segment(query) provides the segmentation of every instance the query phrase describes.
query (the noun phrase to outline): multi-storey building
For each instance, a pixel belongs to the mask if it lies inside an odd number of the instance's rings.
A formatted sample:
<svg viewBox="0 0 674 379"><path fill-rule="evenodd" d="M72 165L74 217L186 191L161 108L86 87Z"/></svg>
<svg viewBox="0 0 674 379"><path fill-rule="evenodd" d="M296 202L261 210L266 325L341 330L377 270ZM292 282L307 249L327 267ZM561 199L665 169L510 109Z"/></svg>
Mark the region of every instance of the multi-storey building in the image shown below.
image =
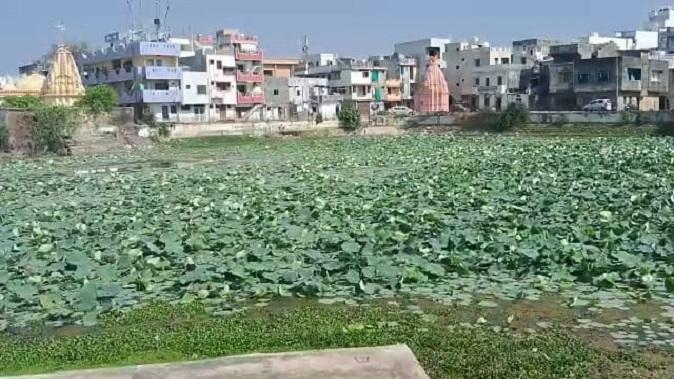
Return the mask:
<svg viewBox="0 0 674 379"><path fill-rule="evenodd" d="M509 65L512 61L512 52L511 48L505 47L491 47L489 43L476 40L471 43L465 42L450 43L446 45L446 77L449 85L450 95L456 101L461 101L466 103L476 110L479 106L479 99L478 88L481 84L475 70L485 66L496 65Z"/></svg>
<svg viewBox="0 0 674 379"><path fill-rule="evenodd" d="M542 98L543 108L559 110L576 110L593 100L605 98L611 100L618 112L630 107L643 111L668 109L669 85L669 62L651 59L649 53L636 50L632 51L618 51L613 44L600 50L596 46L589 49L586 45L572 44L551 47L551 54L555 61L545 63L542 77L547 89L546 97Z"/></svg>
<svg viewBox="0 0 674 379"><path fill-rule="evenodd" d="M238 98L236 89L237 87L237 79L236 62L233 48L217 48L213 46L203 46L195 52L194 56L181 59L181 63L184 67L194 71L202 72L205 74L207 81L208 108L206 112L208 116L208 121L234 121L237 117L236 109Z"/></svg>
<svg viewBox="0 0 674 379"><path fill-rule="evenodd" d="M563 42L556 40L535 38L531 39L513 41L512 48L512 62L510 63L529 66L533 66L542 61L549 56L551 46L559 45Z"/></svg>
<svg viewBox="0 0 674 379"><path fill-rule="evenodd" d="M233 50L236 68L236 91L237 95L236 110L236 115L237 119L246 120L258 119L262 117L262 113L265 102L264 88L263 59L263 52L260 48L258 38L255 36L242 34L234 30L221 30L216 33L216 48L222 50L229 49Z"/></svg>
<svg viewBox="0 0 674 379"><path fill-rule="evenodd" d="M474 73L479 83L477 88L478 92L478 109L483 110L489 110L502 111L507 109L508 105L515 103L529 107L529 93L522 80L522 74L528 66L520 64L501 64L497 65L482 66L475 69Z"/></svg>
<svg viewBox="0 0 674 379"><path fill-rule="evenodd" d="M181 81L183 76L183 71L177 62L181 52L180 44L164 42L131 41L133 42L119 42L101 50L78 56L78 62L85 87L106 84L114 88L118 94L120 105L135 107L137 115L151 115L156 121L173 122L179 122L183 97Z"/></svg>
<svg viewBox="0 0 674 379"><path fill-rule="evenodd" d="M366 60L358 60L350 58L339 58L334 54L319 54L306 57L304 67L295 74L300 77L323 78L328 80L329 95L341 95L343 100L356 102L363 115L368 117L373 113L384 110L384 103L387 90L387 68L378 66Z"/></svg>
<svg viewBox="0 0 674 379"><path fill-rule="evenodd" d="M417 77L418 79L412 87L412 97L414 94L416 84L421 82L425 77L430 54L434 52L438 58L441 66L443 70L447 68L445 56L446 52L446 47L451 41L445 38L427 38L424 39L413 41L397 43L394 46L394 52L416 60L416 63L418 71Z"/></svg>
<svg viewBox="0 0 674 379"><path fill-rule="evenodd" d="M265 77L278 78L289 78L294 76L295 71L299 68L301 60L294 58L264 58L263 62L264 74Z"/></svg>
<svg viewBox="0 0 674 379"><path fill-rule="evenodd" d="M418 71L416 59L405 56L401 54L395 53L390 56L375 56L370 58L370 61L376 66L387 68L387 90L385 98L385 104L387 108L398 105L404 105L409 107L413 107L413 86L416 84Z"/></svg>

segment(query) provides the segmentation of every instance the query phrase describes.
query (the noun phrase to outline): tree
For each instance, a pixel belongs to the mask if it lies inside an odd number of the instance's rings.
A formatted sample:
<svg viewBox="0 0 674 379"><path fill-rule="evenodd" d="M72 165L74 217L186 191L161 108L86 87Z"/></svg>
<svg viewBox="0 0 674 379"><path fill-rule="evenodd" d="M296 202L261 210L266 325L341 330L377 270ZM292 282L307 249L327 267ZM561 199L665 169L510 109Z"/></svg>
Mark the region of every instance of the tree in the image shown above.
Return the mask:
<svg viewBox="0 0 674 379"><path fill-rule="evenodd" d="M8 108L20 109L27 110L34 110L39 107L43 105L42 101L38 97L32 96L9 96L2 99L2 103L3 107Z"/></svg>
<svg viewBox="0 0 674 379"><path fill-rule="evenodd" d="M90 87L86 89L85 96L78 102L78 106L82 107L89 113L95 116L112 111L118 104L118 97L116 92L112 87L105 85L100 86Z"/></svg>
<svg viewBox="0 0 674 379"><path fill-rule="evenodd" d="M360 128L361 124L361 116L358 108L355 102L344 102L343 107L339 113L338 116L340 122L340 126L344 129L350 131L354 131Z"/></svg>
<svg viewBox="0 0 674 379"><path fill-rule="evenodd" d="M79 116L77 110L69 107L57 106L43 106L35 109L34 116L34 121L31 126L31 136L33 140L33 153L38 154L49 152L59 154L67 154L67 141L75 131L80 123Z"/></svg>

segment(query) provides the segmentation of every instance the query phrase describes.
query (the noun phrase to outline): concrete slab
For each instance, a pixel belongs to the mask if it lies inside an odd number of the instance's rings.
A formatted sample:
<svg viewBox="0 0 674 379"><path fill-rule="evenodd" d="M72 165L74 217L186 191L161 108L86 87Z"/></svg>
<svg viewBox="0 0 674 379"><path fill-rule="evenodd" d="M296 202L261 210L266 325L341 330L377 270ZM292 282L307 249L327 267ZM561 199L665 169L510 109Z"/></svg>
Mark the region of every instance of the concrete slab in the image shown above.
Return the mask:
<svg viewBox="0 0 674 379"><path fill-rule="evenodd" d="M428 379L411 350L405 344L387 347L335 350L312 352L239 356L198 362L142 366L114 369L92 370L76 372L69 372L46 375L21 377L21 379L317 379ZM19 377L6 378L4 379L15 379Z"/></svg>

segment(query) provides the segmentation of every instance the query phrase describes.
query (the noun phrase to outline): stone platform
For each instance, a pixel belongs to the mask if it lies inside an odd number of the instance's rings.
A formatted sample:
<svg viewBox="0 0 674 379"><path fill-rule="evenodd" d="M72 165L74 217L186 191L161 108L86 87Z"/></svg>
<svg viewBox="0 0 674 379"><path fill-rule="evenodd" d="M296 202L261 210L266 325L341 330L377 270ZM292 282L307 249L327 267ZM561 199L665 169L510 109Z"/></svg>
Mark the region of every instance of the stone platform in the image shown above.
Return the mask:
<svg viewBox="0 0 674 379"><path fill-rule="evenodd" d="M20 377L24 379L196 379L367 379L429 379L408 347L403 345L389 347L335 350L311 352L238 356L199 362L142 366L116 369L91 370L76 372L69 372L47 375Z"/></svg>

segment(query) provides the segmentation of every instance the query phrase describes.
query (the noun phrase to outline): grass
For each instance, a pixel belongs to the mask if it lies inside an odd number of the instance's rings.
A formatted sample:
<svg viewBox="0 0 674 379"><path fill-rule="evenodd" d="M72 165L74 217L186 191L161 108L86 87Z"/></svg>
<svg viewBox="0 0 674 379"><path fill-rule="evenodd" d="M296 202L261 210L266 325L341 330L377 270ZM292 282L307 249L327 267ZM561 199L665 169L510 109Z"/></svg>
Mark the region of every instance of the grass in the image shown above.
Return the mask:
<svg viewBox="0 0 674 379"><path fill-rule="evenodd" d="M515 336L485 328L458 327L452 320L452 311L441 312L437 321L430 322L420 316L386 307L358 308L305 306L284 310L257 310L224 318L213 318L197 306L174 307L166 304L157 304L125 315L108 317L99 328L82 333L63 331L48 337L38 334L0 338L0 375L33 374L60 370L193 360L250 353L266 353L352 347L379 346L402 343L409 344L431 378L602 378L604 373L611 372L611 378L633 377L666 367L667 363L646 361L628 353L611 353L596 349L576 338L557 331L527 336Z"/></svg>

